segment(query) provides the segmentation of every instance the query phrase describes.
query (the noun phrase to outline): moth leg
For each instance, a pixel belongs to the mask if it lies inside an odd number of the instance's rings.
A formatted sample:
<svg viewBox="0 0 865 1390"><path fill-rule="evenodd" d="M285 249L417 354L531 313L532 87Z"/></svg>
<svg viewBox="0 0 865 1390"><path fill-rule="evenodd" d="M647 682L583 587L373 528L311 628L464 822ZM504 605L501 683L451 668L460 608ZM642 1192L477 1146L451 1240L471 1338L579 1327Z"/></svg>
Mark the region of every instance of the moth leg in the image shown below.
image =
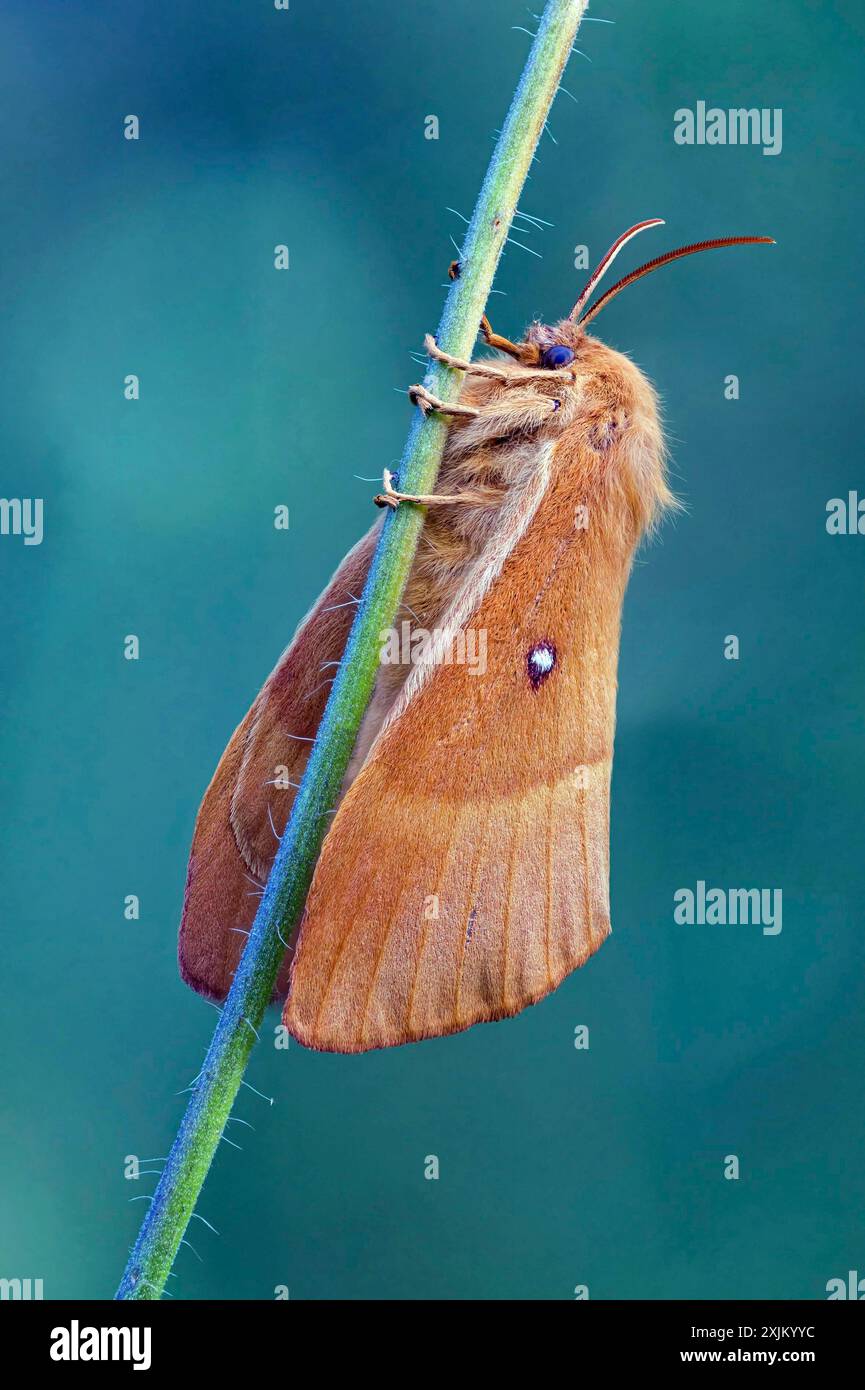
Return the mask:
<svg viewBox="0 0 865 1390"><path fill-rule="evenodd" d="M534 366L540 362L540 353L537 346L528 344L515 344L510 340L494 332L486 314L481 317L480 331L487 345L496 350L512 356L524 365Z"/></svg>
<svg viewBox="0 0 865 1390"><path fill-rule="evenodd" d="M410 401L420 409L425 416L431 411L457 416L476 417L479 413L478 408L445 402L431 393L422 384L416 384L409 387L408 392Z"/></svg>
<svg viewBox="0 0 865 1390"><path fill-rule="evenodd" d="M439 348L435 339L431 334L426 334L424 340L424 348L429 356L449 367L476 375L486 376L507 383L511 378L510 374L493 363L474 363L454 356Z"/></svg>
<svg viewBox="0 0 865 1390"><path fill-rule="evenodd" d="M450 495L438 494L407 494L394 490L392 483L393 475L386 468L383 472L383 492L375 496L373 500L378 507L388 506L395 510L401 502L410 502L421 505L452 504L466 502L479 502L484 500L481 495L467 490L459 494Z"/></svg>

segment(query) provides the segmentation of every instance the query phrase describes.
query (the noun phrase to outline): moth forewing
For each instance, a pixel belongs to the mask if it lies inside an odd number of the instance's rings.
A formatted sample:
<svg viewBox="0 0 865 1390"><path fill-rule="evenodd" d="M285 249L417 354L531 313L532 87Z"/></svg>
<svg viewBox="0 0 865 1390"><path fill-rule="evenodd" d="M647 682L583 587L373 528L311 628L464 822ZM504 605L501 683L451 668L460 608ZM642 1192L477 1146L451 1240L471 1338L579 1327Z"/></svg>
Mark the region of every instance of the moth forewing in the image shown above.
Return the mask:
<svg viewBox="0 0 865 1390"><path fill-rule="evenodd" d="M488 661L484 678L430 656L409 674L386 712L324 843L297 942L284 1021L301 1042L322 1049L353 1052L420 1039L512 1014L547 994L596 949L609 931L608 883L609 793L621 605L633 551L653 511L667 499L653 393L631 362L599 344L583 339L570 398L554 413L555 429L494 444L479 437L477 449L498 450L501 474L512 476L481 549L465 559L458 544L467 520L441 511L432 528L462 562L444 608L444 632L469 623L488 632ZM477 419L457 429L445 457L440 486L450 492L456 478L492 464L466 454L462 431L480 433ZM442 589L423 589L416 572L410 602L442 604ZM491 421L502 413L490 386L484 386Z"/></svg>

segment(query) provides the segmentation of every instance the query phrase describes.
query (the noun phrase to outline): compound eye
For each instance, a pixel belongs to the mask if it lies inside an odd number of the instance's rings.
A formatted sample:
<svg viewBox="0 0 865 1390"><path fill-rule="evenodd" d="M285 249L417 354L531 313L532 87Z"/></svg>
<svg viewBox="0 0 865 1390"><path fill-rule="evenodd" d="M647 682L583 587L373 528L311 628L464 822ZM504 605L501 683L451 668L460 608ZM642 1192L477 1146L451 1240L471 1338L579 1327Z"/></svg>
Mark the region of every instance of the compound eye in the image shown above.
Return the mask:
<svg viewBox="0 0 865 1390"><path fill-rule="evenodd" d="M567 346L560 344L556 344L545 350L542 354L541 360L543 368L554 369L566 367L574 360L575 353Z"/></svg>

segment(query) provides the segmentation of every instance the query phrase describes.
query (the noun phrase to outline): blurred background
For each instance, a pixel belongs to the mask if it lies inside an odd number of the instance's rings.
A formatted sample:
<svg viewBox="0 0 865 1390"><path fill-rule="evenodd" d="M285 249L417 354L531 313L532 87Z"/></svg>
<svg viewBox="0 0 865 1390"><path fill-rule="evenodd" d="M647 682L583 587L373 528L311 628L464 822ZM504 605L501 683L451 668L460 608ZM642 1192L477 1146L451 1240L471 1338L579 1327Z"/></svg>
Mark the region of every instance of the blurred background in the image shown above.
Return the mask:
<svg viewBox="0 0 865 1390"><path fill-rule="evenodd" d="M826 503L864 486L861 407L862 7L856 0L688 0L682 4L597 0L567 75L522 206L555 225L507 249L490 309L500 333L567 312L584 280L575 247L596 261L616 235L639 218L667 219L619 260L617 274L675 245L722 234L774 234L779 245L692 258L634 287L598 319L598 336L633 355L663 396L675 485L687 508L640 557L626 601L613 796L612 940L548 1000L512 1021L397 1050L348 1058L273 1048L271 1016L247 1077L274 1105L243 1089L234 1149L222 1146L198 1207L220 1236L194 1221L169 1287L176 1297L367 1299L568 1299L584 1284L593 1298L825 1298L827 1280L863 1268L863 901L865 536L827 534ZM268 0L132 5L6 1L0 48L3 215L0 231L2 496L44 498L43 544L2 535L2 1151L0 1277L43 1278L46 1298L112 1296L154 1178L125 1179L125 1158L165 1156L217 1016L176 975L175 940L194 813L225 743L311 601L372 517L370 482L399 456L411 414L402 391L419 373L409 354L438 321L446 269L478 188L535 27L526 0L273 4ZM672 894L695 884L782 889L784 930L675 924ZM674 112L697 105L783 109L783 149L675 144ZM126 635L140 638L140 660L123 659ZM290 270L273 269L277 244L289 246ZM290 507L290 530L273 529L278 504ZM724 1179L726 1156L739 1156L740 1179ZM139 116L140 139L123 138L128 114ZM140 399L124 398L127 375L139 376ZM123 916L129 894L140 897L140 919ZM423 1177L430 1154L439 1156L440 1180ZM724 659L727 636L739 637L739 660Z"/></svg>

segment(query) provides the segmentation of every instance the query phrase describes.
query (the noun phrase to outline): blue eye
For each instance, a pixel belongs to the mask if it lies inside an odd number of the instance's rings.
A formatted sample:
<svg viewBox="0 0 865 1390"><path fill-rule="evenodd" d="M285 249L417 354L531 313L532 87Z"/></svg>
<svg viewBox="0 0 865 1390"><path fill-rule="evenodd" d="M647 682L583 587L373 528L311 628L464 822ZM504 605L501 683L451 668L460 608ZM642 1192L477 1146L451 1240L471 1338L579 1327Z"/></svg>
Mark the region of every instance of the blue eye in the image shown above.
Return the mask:
<svg viewBox="0 0 865 1390"><path fill-rule="evenodd" d="M570 348L564 345L558 344L545 350L542 355L542 364L545 368L554 369L565 367L573 361L575 354Z"/></svg>

